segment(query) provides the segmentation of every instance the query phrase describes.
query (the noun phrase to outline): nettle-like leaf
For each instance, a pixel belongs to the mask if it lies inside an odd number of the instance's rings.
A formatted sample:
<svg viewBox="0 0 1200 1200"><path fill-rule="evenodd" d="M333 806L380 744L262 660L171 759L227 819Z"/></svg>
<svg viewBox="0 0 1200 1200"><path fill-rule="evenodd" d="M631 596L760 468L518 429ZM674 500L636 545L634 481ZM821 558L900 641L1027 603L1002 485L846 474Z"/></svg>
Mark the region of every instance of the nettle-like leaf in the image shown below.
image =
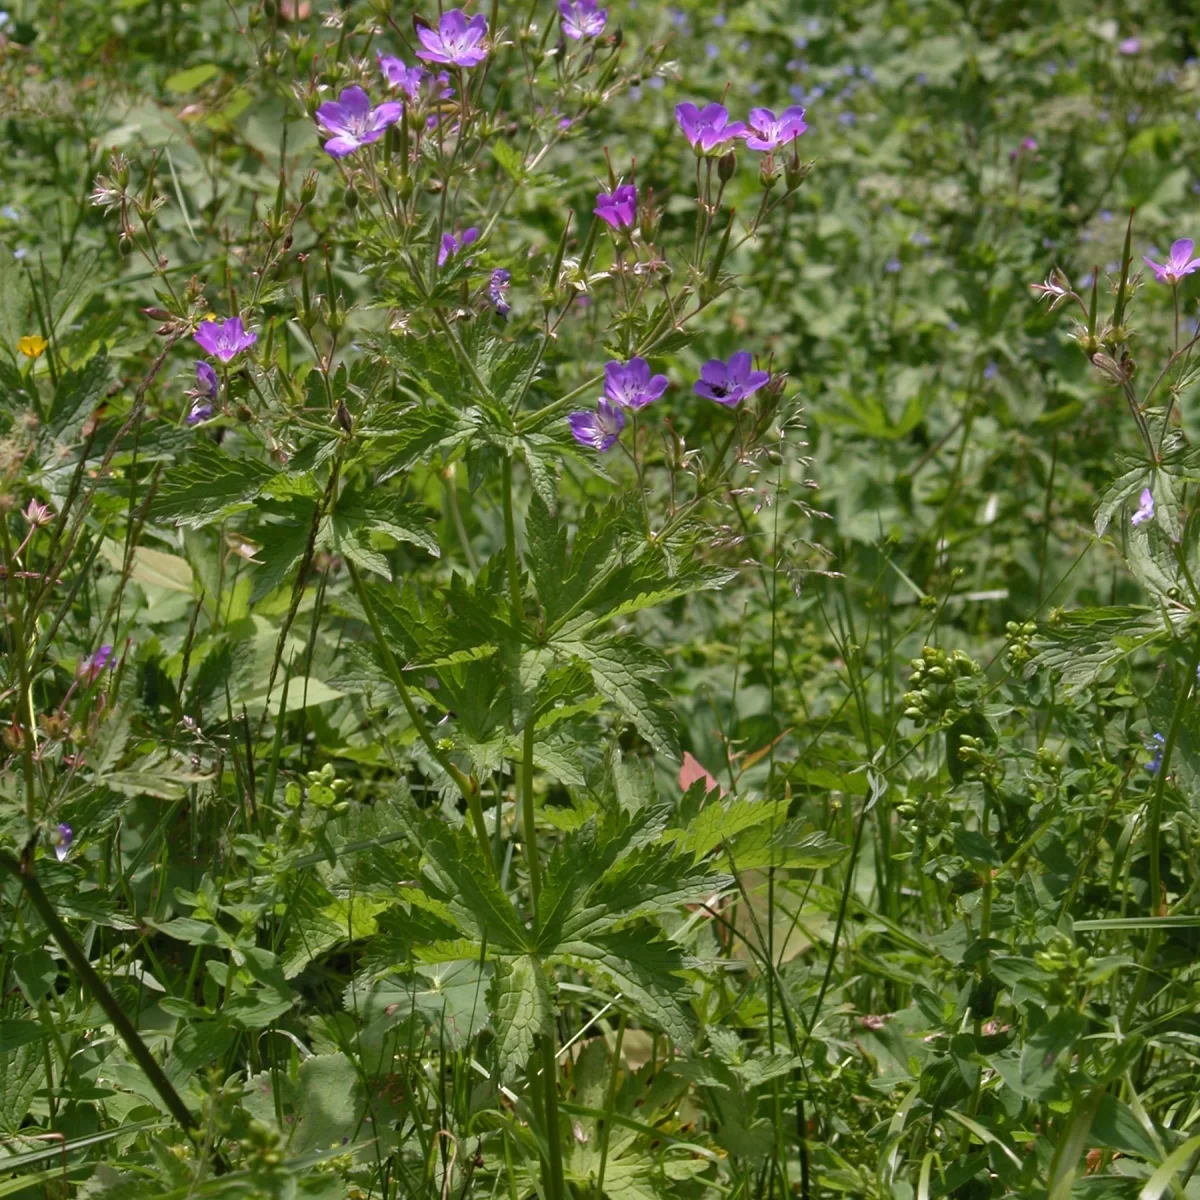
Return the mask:
<svg viewBox="0 0 1200 1200"><path fill-rule="evenodd" d="M270 466L250 457L234 458L208 441L196 441L187 462L174 467L164 480L151 505L151 517L157 520L173 520L179 525L196 528L219 521L250 507L265 483L277 474Z"/></svg>
<svg viewBox="0 0 1200 1200"><path fill-rule="evenodd" d="M1063 615L1053 623L1042 627L1033 643L1035 654L1029 670L1038 664L1059 672L1069 695L1093 683L1103 672L1137 652L1148 648L1183 625L1188 615L1185 611L1166 607L1155 609L1132 606L1119 606L1107 608L1084 608Z"/></svg>
<svg viewBox="0 0 1200 1200"><path fill-rule="evenodd" d="M548 1032L552 1028L553 1008L546 972L536 955L524 955L496 963L493 979L492 1005L496 1039L496 1052L502 1082L512 1082L529 1060L539 1036Z"/></svg>
<svg viewBox="0 0 1200 1200"><path fill-rule="evenodd" d="M569 965L604 978L617 990L629 998L685 1052L691 1045L693 1033L686 1006L690 988L681 974L688 965L680 947L656 937L647 928L636 927L563 943L556 948L555 958Z"/></svg>
<svg viewBox="0 0 1200 1200"><path fill-rule="evenodd" d="M96 407L110 377L111 369L106 348L102 346L82 368L67 371L60 377L47 418L45 433L49 440L67 435L74 437L85 419Z"/></svg>
<svg viewBox="0 0 1200 1200"><path fill-rule="evenodd" d="M667 665L660 655L630 637L622 636L583 643L558 643L563 651L577 656L589 665L596 689L633 723L638 732L659 752L676 761L681 755L674 715L667 706L668 693L655 678Z"/></svg>

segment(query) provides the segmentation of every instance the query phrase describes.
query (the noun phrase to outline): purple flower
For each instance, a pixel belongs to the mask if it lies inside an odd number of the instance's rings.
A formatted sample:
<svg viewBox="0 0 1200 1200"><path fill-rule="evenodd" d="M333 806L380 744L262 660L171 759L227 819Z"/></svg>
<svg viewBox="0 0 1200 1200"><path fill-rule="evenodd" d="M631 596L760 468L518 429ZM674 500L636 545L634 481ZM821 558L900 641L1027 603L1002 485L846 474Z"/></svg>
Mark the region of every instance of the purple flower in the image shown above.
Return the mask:
<svg viewBox="0 0 1200 1200"><path fill-rule="evenodd" d="M1155 502L1151 491L1148 487L1142 491L1139 499L1140 505L1131 518L1131 524L1136 527L1155 518Z"/></svg>
<svg viewBox="0 0 1200 1200"><path fill-rule="evenodd" d="M770 152L794 140L807 130L804 107L793 106L786 109L777 117L771 109L755 108L750 111L748 119L748 128L742 135L748 148L758 151Z"/></svg>
<svg viewBox="0 0 1200 1200"><path fill-rule="evenodd" d="M78 677L90 684L107 668L113 667L113 646L108 644L102 644L93 655L86 657L80 662L77 672Z"/></svg>
<svg viewBox="0 0 1200 1200"><path fill-rule="evenodd" d="M377 51L377 62L386 82L390 88L401 90L410 100L417 101L421 86L429 74L428 70L418 65L408 67L400 58Z"/></svg>
<svg viewBox="0 0 1200 1200"><path fill-rule="evenodd" d="M899 273L902 269L902 264L898 257L893 256L884 263L884 270L891 274Z"/></svg>
<svg viewBox="0 0 1200 1200"><path fill-rule="evenodd" d="M1172 244L1166 264L1156 264L1148 256L1143 259L1153 271L1157 280L1174 286L1180 282L1184 276L1188 275L1200 268L1200 258L1195 259L1191 258L1194 245L1193 240L1184 238L1177 240Z"/></svg>
<svg viewBox="0 0 1200 1200"><path fill-rule="evenodd" d="M212 365L200 359L196 364L197 387L189 393L193 401L186 421L190 426L209 419L213 413L219 387L217 375Z"/></svg>
<svg viewBox="0 0 1200 1200"><path fill-rule="evenodd" d="M607 20L607 9L597 8L597 0L559 0L562 33L575 40L598 37L604 31Z"/></svg>
<svg viewBox="0 0 1200 1200"><path fill-rule="evenodd" d="M488 291L489 301L501 317L507 317L511 307L507 301L507 294L511 279L511 273L507 269L498 268L493 271L489 284Z"/></svg>
<svg viewBox="0 0 1200 1200"><path fill-rule="evenodd" d="M697 153L707 155L724 153L732 140L743 135L746 127L743 122L730 122L727 108L714 102L701 109L689 102L677 106L676 111L677 122L688 140Z"/></svg>
<svg viewBox="0 0 1200 1200"><path fill-rule="evenodd" d="M1154 733L1150 740L1152 744L1147 746L1147 750L1152 752L1152 758L1145 768L1150 775L1157 775L1162 766L1165 742L1164 736L1160 733Z"/></svg>
<svg viewBox="0 0 1200 1200"><path fill-rule="evenodd" d="M625 421L622 409L601 398L595 413L580 411L571 413L568 418L572 434L578 443L602 453L607 452L616 442L624 426Z"/></svg>
<svg viewBox="0 0 1200 1200"><path fill-rule="evenodd" d="M630 228L636 220L637 194L635 185L628 184L616 188L611 194L601 192L597 196L593 212L613 228L622 229Z"/></svg>
<svg viewBox="0 0 1200 1200"><path fill-rule="evenodd" d="M1128 56L1132 56L1136 55L1140 52L1141 46L1140 40L1135 37L1129 37L1118 43L1118 51L1123 55Z"/></svg>
<svg viewBox="0 0 1200 1200"><path fill-rule="evenodd" d="M912 245L922 247L928 247L932 241L931 237L925 232L921 230L916 230L910 236L909 240Z"/></svg>
<svg viewBox="0 0 1200 1200"><path fill-rule="evenodd" d="M436 31L426 23L417 24L416 33L423 47L415 53L423 60L467 68L479 65L487 56L487 48L482 44L488 30L486 18L478 13L468 21L461 9L455 8L441 15Z"/></svg>
<svg viewBox="0 0 1200 1200"><path fill-rule="evenodd" d="M51 840L58 861L64 861L68 854L73 838L72 828L67 823L60 823L57 827L56 835L52 832Z"/></svg>
<svg viewBox="0 0 1200 1200"><path fill-rule="evenodd" d="M661 397L668 384L667 376L660 374L652 375L645 358L636 357L624 365L617 361L609 361L605 367L605 397L615 405L637 410L646 406Z"/></svg>
<svg viewBox="0 0 1200 1200"><path fill-rule="evenodd" d="M255 344L257 340L257 333L245 331L241 317L232 317L223 321L215 320L202 322L194 333L194 339L208 353L218 358L223 362L228 362L240 352Z"/></svg>
<svg viewBox="0 0 1200 1200"><path fill-rule="evenodd" d="M739 351L732 355L727 363L717 359L710 360L701 367L701 377L694 385L695 394L708 398L729 407L733 407L766 384L770 378L767 372L752 369L752 358L749 352Z"/></svg>
<svg viewBox="0 0 1200 1200"><path fill-rule="evenodd" d="M985 367L983 373L983 379L990 381L997 377L999 371L998 364L992 360Z"/></svg>
<svg viewBox="0 0 1200 1200"><path fill-rule="evenodd" d="M324 143L324 150L335 158L344 157L381 138L387 126L399 120L402 112L402 104L395 102L386 102L373 109L367 93L357 86L351 86L341 92L337 101L327 101L318 108L315 115L318 123L334 136Z"/></svg>
<svg viewBox="0 0 1200 1200"><path fill-rule="evenodd" d="M443 234L438 256L438 267L443 266L449 258L456 256L459 252L475 242L479 236L479 230L475 227L470 227L459 236L448 232Z"/></svg>

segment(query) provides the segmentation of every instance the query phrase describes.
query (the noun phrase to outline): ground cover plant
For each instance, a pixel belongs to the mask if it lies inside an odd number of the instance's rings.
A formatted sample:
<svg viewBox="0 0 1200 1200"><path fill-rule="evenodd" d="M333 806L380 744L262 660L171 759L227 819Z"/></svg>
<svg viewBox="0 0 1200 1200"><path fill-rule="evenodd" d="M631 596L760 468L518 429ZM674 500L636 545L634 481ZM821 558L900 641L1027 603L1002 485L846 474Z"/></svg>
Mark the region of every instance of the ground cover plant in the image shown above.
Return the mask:
<svg viewBox="0 0 1200 1200"><path fill-rule="evenodd" d="M817 3L498 0L457 8L376 0L260 0L252 4L21 0L0 16L5 172L0 203L0 1196L505 1198L1138 1197L1199 1196L1200 544L1195 513L1200 87L1193 15L1186 4Z"/></svg>

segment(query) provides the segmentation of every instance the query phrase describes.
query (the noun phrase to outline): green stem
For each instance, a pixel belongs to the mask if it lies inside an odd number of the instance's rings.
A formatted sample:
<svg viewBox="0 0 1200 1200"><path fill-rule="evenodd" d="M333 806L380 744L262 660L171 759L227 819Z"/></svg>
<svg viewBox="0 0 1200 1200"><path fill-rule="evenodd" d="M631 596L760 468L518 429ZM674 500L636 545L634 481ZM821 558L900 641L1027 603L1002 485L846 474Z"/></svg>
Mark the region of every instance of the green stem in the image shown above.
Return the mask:
<svg viewBox="0 0 1200 1200"><path fill-rule="evenodd" d="M3 547L8 612L11 620L13 653L16 663L22 713L22 752L27 821L32 825L37 819L34 766L35 762L35 716L33 708L21 600L16 587L17 563L13 553L6 519L0 515L0 537Z"/></svg>
<svg viewBox="0 0 1200 1200"><path fill-rule="evenodd" d="M533 791L533 758L535 730L533 713L527 719L523 735L521 775L521 818L526 847L526 855L530 881L531 907L535 921L540 893L540 864L536 830Z"/></svg>
<svg viewBox="0 0 1200 1200"><path fill-rule="evenodd" d="M524 620L524 610L521 595L519 567L515 534L512 488L512 462L510 454L506 454L502 462L502 482L506 564L514 629L519 631Z"/></svg>
<svg viewBox="0 0 1200 1200"><path fill-rule="evenodd" d="M7 852L0 852L0 866L18 881L74 971L105 1013L171 1114L184 1130L191 1132L197 1128L197 1122L130 1020L63 923L33 873L32 863L24 865Z"/></svg>
<svg viewBox="0 0 1200 1200"><path fill-rule="evenodd" d="M1166 782L1169 773L1171 760L1186 709L1194 688L1200 663L1200 638L1191 654L1183 684L1179 692L1155 782L1155 788L1147 818L1146 844L1149 861L1149 910L1152 917L1158 914L1161 885L1160 863L1161 831ZM1156 930L1149 935L1135 983L1124 1013L1123 1026L1127 1033L1152 971L1153 963L1162 935Z"/></svg>
<svg viewBox="0 0 1200 1200"><path fill-rule="evenodd" d="M603 1200L603 1190L607 1163L612 1117L615 1107L617 1081L619 1072L623 1041L627 1020L626 1014L622 1011L619 1022L615 1042L605 1109L606 1114L601 1132L600 1157L596 1189L596 1200Z"/></svg>
<svg viewBox="0 0 1200 1200"><path fill-rule="evenodd" d="M549 1160L549 1176L545 1188L548 1200L564 1200L565 1189L559 1123L557 1080L557 1065L554 1034L550 1033L540 1036L543 1062L543 1080L546 1132Z"/></svg>
<svg viewBox="0 0 1200 1200"><path fill-rule="evenodd" d="M412 725L435 760L452 779L466 801L476 836L486 861L492 862L490 843L487 834L480 791L477 783L456 766L434 739L423 716L416 707L378 618L362 580L354 564L347 559L346 565L390 678L398 693Z"/></svg>

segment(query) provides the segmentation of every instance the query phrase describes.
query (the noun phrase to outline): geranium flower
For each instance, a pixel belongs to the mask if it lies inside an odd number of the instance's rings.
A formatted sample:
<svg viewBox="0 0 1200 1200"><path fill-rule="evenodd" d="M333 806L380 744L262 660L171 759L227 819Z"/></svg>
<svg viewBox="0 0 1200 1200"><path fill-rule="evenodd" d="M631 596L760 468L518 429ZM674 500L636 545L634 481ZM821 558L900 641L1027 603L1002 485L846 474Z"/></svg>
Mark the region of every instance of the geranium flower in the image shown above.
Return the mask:
<svg viewBox="0 0 1200 1200"><path fill-rule="evenodd" d="M797 105L786 109L777 117L771 109L757 108L751 110L748 119L748 127L742 135L748 148L758 151L771 152L792 141L806 132L805 109Z"/></svg>
<svg viewBox="0 0 1200 1200"><path fill-rule="evenodd" d="M651 375L647 360L636 356L626 364L613 360L605 365L605 395L613 404L635 410L641 409L661 397L669 382L664 374Z"/></svg>
<svg viewBox="0 0 1200 1200"><path fill-rule="evenodd" d="M438 256L438 267L443 266L448 259L457 255L460 251L476 241L480 235L477 227L470 227L459 236L448 232L443 234Z"/></svg>
<svg viewBox="0 0 1200 1200"><path fill-rule="evenodd" d="M629 184L617 188L610 194L601 192L597 196L593 212L612 227L622 229L631 227L636 220L637 194L635 185Z"/></svg>
<svg viewBox="0 0 1200 1200"><path fill-rule="evenodd" d="M691 145L699 153L707 155L723 153L733 139L742 136L746 128L743 122L730 122L728 112L723 105L712 103L699 110L695 104L687 102L677 106L676 111L677 122Z"/></svg>
<svg viewBox="0 0 1200 1200"><path fill-rule="evenodd" d="M768 372L752 369L752 358L749 352L739 351L732 355L728 362L716 359L707 361L701 369L701 377L694 385L695 394L715 401L729 407L733 407L766 384L770 378Z"/></svg>
<svg viewBox="0 0 1200 1200"><path fill-rule="evenodd" d="M214 368L207 362L201 360L196 362L197 387L190 393L193 402L186 420L188 425L193 425L209 419L213 414L219 386L218 378Z"/></svg>
<svg viewBox="0 0 1200 1200"><path fill-rule="evenodd" d="M453 95L453 88L449 86L450 78L447 72L441 71L435 75L429 70L419 65L408 66L398 57L377 52L378 64L388 86L401 92L414 104L425 98L424 92L431 98L447 99Z"/></svg>
<svg viewBox="0 0 1200 1200"><path fill-rule="evenodd" d="M621 408L601 399L595 413L582 411L571 413L568 418L572 434L578 443L602 453L607 452L616 442L624 426L625 420Z"/></svg>
<svg viewBox="0 0 1200 1200"><path fill-rule="evenodd" d="M89 683L93 682L105 669L115 665L112 661L113 657L113 646L109 644L102 644L95 653L85 658L80 662L77 675Z"/></svg>
<svg viewBox="0 0 1200 1200"><path fill-rule="evenodd" d="M1152 775L1157 775L1162 766L1165 744L1165 739L1162 734L1157 732L1152 734L1147 750L1152 753L1152 757L1145 767L1146 771Z"/></svg>
<svg viewBox="0 0 1200 1200"><path fill-rule="evenodd" d="M336 101L327 101L316 110L316 119L333 137L324 143L324 150L335 158L344 157L382 138L387 126L401 119L402 104L390 100L373 109L366 91L357 86L352 86L343 90Z"/></svg>
<svg viewBox="0 0 1200 1200"><path fill-rule="evenodd" d="M511 273L507 269L498 268L493 271L489 284L488 291L489 300L497 313L502 317L506 317L512 308L507 301L507 294L511 279Z"/></svg>
<svg viewBox="0 0 1200 1200"><path fill-rule="evenodd" d="M562 33L575 40L598 37L604 31L607 20L607 9L597 8L597 0L559 0Z"/></svg>
<svg viewBox="0 0 1200 1200"><path fill-rule="evenodd" d="M65 860L69 852L73 837L72 827L65 823L58 823L56 834L51 834L51 840L54 847L56 858L61 862Z"/></svg>
<svg viewBox="0 0 1200 1200"><path fill-rule="evenodd" d="M423 60L467 68L479 65L487 56L487 48L482 44L488 30L486 18L478 13L469 22L460 8L445 12L439 19L437 30L425 23L417 24L416 33L423 47L415 53Z"/></svg>
<svg viewBox="0 0 1200 1200"><path fill-rule="evenodd" d="M1186 276L1200 268L1200 258L1191 258L1195 242L1191 239L1184 238L1176 241L1172 244L1166 264L1154 263L1148 256L1144 257L1146 264L1151 267L1158 281L1175 286Z"/></svg>
<svg viewBox="0 0 1200 1200"><path fill-rule="evenodd" d="M1151 491L1148 487L1142 491L1140 498L1140 505L1131 518L1131 524L1136 527L1155 518L1155 502Z"/></svg>
<svg viewBox="0 0 1200 1200"><path fill-rule="evenodd" d="M417 65L408 68L400 58L377 51L377 62L385 81L389 87L404 92L410 100L416 100L422 83L429 73L427 69Z"/></svg>
<svg viewBox="0 0 1200 1200"><path fill-rule="evenodd" d="M240 317L233 317L223 321L215 320L203 322L194 332L194 339L208 353L227 363L234 358L237 354L255 344L257 340L257 333L245 330Z"/></svg>

